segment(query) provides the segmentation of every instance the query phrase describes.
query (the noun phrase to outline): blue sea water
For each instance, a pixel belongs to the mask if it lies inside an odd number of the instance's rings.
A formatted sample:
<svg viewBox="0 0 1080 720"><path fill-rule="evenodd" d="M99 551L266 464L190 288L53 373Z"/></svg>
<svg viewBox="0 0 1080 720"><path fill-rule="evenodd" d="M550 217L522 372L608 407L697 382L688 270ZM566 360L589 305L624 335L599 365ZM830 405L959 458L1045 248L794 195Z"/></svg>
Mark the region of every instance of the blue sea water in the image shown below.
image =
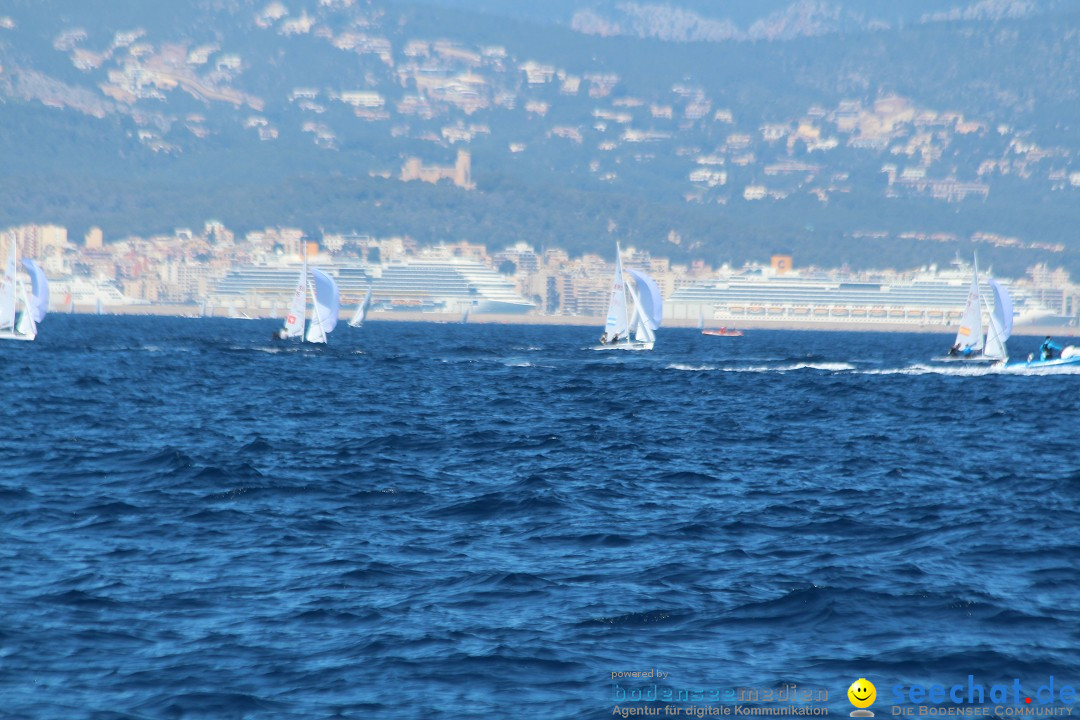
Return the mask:
<svg viewBox="0 0 1080 720"><path fill-rule="evenodd" d="M36 343L4 343L0 484L0 718L308 718L611 717L618 691L611 673L659 668L670 686L689 688L811 686L829 689L829 707L846 716L848 684L862 676L877 684L880 704L893 684L1012 681L1080 685L1080 374L1034 375L928 362L952 343L948 335L752 331L742 338L705 337L693 330L662 330L652 353L595 352L596 328L370 323L360 330L340 325L326 347L271 342L272 321L49 316ZM1025 356L1039 340L1014 337L1012 353Z"/></svg>

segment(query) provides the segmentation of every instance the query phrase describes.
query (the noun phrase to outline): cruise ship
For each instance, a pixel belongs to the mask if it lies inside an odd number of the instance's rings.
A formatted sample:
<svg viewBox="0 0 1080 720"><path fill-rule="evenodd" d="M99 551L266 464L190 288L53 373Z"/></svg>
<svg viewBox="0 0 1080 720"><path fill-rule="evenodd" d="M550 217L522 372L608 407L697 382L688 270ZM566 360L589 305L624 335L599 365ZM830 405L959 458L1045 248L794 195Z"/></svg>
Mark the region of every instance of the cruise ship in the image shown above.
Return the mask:
<svg viewBox="0 0 1080 720"><path fill-rule="evenodd" d="M99 303L105 307L141 305L151 304L148 300L133 298L124 294L115 284L107 280L71 276L49 280L50 311L66 311L68 299L77 307L94 307Z"/></svg>
<svg viewBox="0 0 1080 720"><path fill-rule="evenodd" d="M730 325L764 321L808 323L908 324L918 326L955 324L961 318L971 281L971 268L959 267L938 272L935 268L909 275L871 274L857 276L819 272L785 271L758 267L729 273L676 290L665 303L664 315L673 320L696 320L700 317ZM1023 325L1066 325L1070 319L1056 314L1021 289L999 279L1008 288L1013 299L1015 323ZM983 297L993 297L985 276L980 279Z"/></svg>
<svg viewBox="0 0 1080 720"><path fill-rule="evenodd" d="M248 265L233 267L208 294L207 305L258 310L282 310L291 299L302 263L284 263ZM367 269L361 267L314 263L309 267L316 267L334 276L338 284L342 305L356 304L360 302L372 281Z"/></svg>
<svg viewBox="0 0 1080 720"><path fill-rule="evenodd" d="M456 258L414 260L375 266L361 266L314 262L309 264L334 276L338 284L343 307L359 303L370 285L372 289L372 310L436 312L459 314L467 309L473 314L522 314L535 310L535 304L520 296L511 281L481 263ZM233 269L215 286L208 299L208 304L241 309L277 310L284 307L291 296L301 264L296 263L239 266Z"/></svg>

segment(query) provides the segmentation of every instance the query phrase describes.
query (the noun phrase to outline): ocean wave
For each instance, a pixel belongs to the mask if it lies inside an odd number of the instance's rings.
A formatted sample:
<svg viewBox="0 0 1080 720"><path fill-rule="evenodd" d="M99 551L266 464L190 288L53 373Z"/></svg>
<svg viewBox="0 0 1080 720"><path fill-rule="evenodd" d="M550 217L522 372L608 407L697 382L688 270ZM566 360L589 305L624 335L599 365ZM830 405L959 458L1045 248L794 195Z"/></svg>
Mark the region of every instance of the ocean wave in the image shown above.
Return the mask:
<svg viewBox="0 0 1080 720"><path fill-rule="evenodd" d="M757 331L737 343L701 343L693 332L664 332L652 353L582 352L580 328L517 326L509 352L505 327L374 323L362 333L334 332L329 348L270 343L260 324L119 317L84 324L51 317L32 350L0 348L13 367L1 413L0 520L7 533L0 551L4 710L14 717L466 717L610 715L610 672L654 668L670 671L672 685L774 687L785 680L829 689L832 715L851 711L842 691L857 677L911 685L968 677L1077 678L1080 660L1075 634L1080 476L1073 419L1080 416L1075 374L1031 378L982 366L935 365L942 337ZM147 345L192 347L198 362L145 351Z"/></svg>

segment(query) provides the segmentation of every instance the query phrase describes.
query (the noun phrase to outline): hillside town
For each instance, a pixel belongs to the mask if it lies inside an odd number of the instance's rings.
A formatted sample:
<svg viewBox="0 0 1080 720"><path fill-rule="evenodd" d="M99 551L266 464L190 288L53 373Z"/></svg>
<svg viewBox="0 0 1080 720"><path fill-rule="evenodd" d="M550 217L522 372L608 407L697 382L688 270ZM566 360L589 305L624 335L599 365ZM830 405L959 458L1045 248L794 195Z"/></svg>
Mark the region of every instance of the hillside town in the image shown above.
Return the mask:
<svg viewBox="0 0 1080 720"><path fill-rule="evenodd" d="M117 32L106 45L77 26L56 35L52 45L97 88L66 83L26 67L0 71L0 90L19 98L100 117L116 113L132 118L138 142L156 153L175 154L222 131L222 125L239 123L249 136L268 143L282 142L286 133L307 138L311 152L338 152L359 124L376 128L376 134L428 148L449 170L425 172L418 157L409 155L395 165L379 159L367 171L374 175L432 182L448 179L464 189L475 189L475 182L461 176L461 149L481 139L496 139L504 158L533 153L560 154L599 184L621 183L642 165L664 174L681 173L681 198L688 203L768 202L806 195L822 204L853 191L852 169L859 165L864 190L868 159L880 176L872 190L884 198L921 197L947 203L987 199L999 179L1028 181L1048 193L1080 193L1080 164L1068 148L1043 145L1027 130L952 109L927 107L897 93L806 105L803 112L767 122L758 121L692 79L642 93L634 80L604 69L570 71L553 58L519 56L509 47L421 37L391 38L381 10L343 2L320 2L316 8L293 7L274 0L247 19L269 43L319 42L343 61L363 68L363 82L329 87L318 80L256 95L244 85L259 61L221 43L187 38L154 38L143 27ZM196 98L207 110L172 114L164 102L174 94ZM351 23L334 18L339 6L351 8Z"/></svg>

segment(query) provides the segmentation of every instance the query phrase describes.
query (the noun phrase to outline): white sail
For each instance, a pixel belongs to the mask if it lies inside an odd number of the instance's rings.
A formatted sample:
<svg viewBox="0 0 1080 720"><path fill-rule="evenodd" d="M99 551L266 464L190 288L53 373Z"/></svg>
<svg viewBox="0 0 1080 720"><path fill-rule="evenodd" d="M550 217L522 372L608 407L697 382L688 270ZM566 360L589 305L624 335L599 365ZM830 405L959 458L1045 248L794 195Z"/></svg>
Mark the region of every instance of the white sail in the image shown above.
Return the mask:
<svg viewBox="0 0 1080 720"><path fill-rule="evenodd" d="M23 339L31 340L35 339L37 332L36 324L34 319L35 309L27 295L25 284L19 283L20 289L21 301L23 309L20 314L18 324L16 328L16 333L24 337Z"/></svg>
<svg viewBox="0 0 1080 720"><path fill-rule="evenodd" d="M364 322L371 303L372 293L372 289L369 287L362 302L359 304L355 313L348 323L351 327L360 327Z"/></svg>
<svg viewBox="0 0 1080 720"><path fill-rule="evenodd" d="M989 315L989 323L984 351L984 357L1003 360L1008 358L1005 342L1011 334L1012 324L1012 302L1007 290L992 278L989 282L993 290L995 298L995 304Z"/></svg>
<svg viewBox="0 0 1080 720"><path fill-rule="evenodd" d="M659 289L651 277L640 271L631 269L627 271L634 278L636 287L628 286L634 305L633 318L631 324L636 340L650 343L655 341L654 331L659 328L662 317L662 300Z"/></svg>
<svg viewBox="0 0 1080 720"><path fill-rule="evenodd" d="M16 240L14 235L9 235L9 249L7 261L5 265L3 275L0 279L0 330L13 330L15 326L16 300Z"/></svg>
<svg viewBox="0 0 1080 720"><path fill-rule="evenodd" d="M699 315L697 328L700 330L704 329L705 323L704 318L704 314L703 310L699 307Z"/></svg>
<svg viewBox="0 0 1080 720"><path fill-rule="evenodd" d="M304 338L307 342L315 344L325 344L327 340L327 336L320 321L319 315L317 311L313 310L311 321L308 324L307 332ZM314 297L315 291L312 286L311 292Z"/></svg>
<svg viewBox="0 0 1080 720"><path fill-rule="evenodd" d="M47 313L49 304L49 286L47 278L41 267L33 259L24 259L23 264L30 276L32 285L33 319L35 323L40 323Z"/></svg>
<svg viewBox="0 0 1080 720"><path fill-rule="evenodd" d="M104 315L104 309L102 301L99 296L96 300L96 315Z"/></svg>
<svg viewBox="0 0 1080 720"><path fill-rule="evenodd" d="M635 302L640 301L638 306L640 310L639 314L642 319L647 322L651 330L655 330L659 328L662 321L662 297L658 287L653 279L644 272L632 269L628 271L636 281L637 289Z"/></svg>
<svg viewBox="0 0 1080 720"><path fill-rule="evenodd" d="M955 343L961 349L970 347L975 352L982 350L983 346L982 305L980 298L977 265L977 260L973 270L973 277L964 311L956 337Z"/></svg>
<svg viewBox="0 0 1080 720"><path fill-rule="evenodd" d="M605 332L610 339L616 335L624 339L628 334L627 300L623 270L621 259L621 251L617 242L616 251L616 257L615 272L613 280L605 326Z"/></svg>
<svg viewBox="0 0 1080 720"><path fill-rule="evenodd" d="M470 310L470 306L465 306L462 312L461 320L461 324L467 324L469 319Z"/></svg>
<svg viewBox="0 0 1080 720"><path fill-rule="evenodd" d="M638 290L628 283L627 288L633 302L633 308L629 322L629 326L633 332L635 341L645 343L652 343L656 340L648 321L642 314L642 303Z"/></svg>
<svg viewBox="0 0 1080 720"><path fill-rule="evenodd" d="M1003 337L1003 330L995 317L991 314L989 322L983 356L987 358L996 359L1007 359L1007 352Z"/></svg>
<svg viewBox="0 0 1080 720"><path fill-rule="evenodd" d="M74 313L74 302L72 292L68 291L65 297L65 301L66 311L69 315Z"/></svg>
<svg viewBox="0 0 1080 720"><path fill-rule="evenodd" d="M993 312L993 316L997 321L1001 329L1003 342L1010 337L1013 326L1013 304L1008 290L994 279L990 279L989 282L994 293L995 303Z"/></svg>
<svg viewBox="0 0 1080 720"><path fill-rule="evenodd" d="M312 270L313 284L311 290L314 300L313 312L306 339L313 343L325 343L327 335L336 327L340 306L340 298L338 288L333 278L321 270Z"/></svg>
<svg viewBox="0 0 1080 720"><path fill-rule="evenodd" d="M288 338L304 336L304 322L306 314L307 286L307 265L305 257L304 264L299 274L292 298L286 314L283 330L283 336Z"/></svg>

